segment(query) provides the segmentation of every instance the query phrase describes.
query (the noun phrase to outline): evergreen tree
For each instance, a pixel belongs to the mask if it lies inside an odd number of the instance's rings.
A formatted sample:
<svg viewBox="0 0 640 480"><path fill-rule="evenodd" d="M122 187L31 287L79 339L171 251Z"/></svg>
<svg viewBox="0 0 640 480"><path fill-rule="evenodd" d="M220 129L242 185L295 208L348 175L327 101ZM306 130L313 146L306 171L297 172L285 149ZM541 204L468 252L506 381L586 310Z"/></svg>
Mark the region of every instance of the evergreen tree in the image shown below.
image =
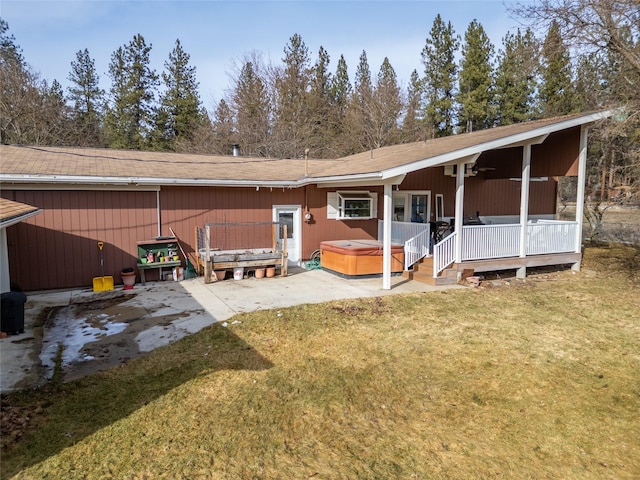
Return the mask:
<svg viewBox="0 0 640 480"><path fill-rule="evenodd" d="M35 123L37 127L36 132L36 143L43 145L66 145L70 144L68 136L73 132L69 120L70 116L61 84L55 79L49 88L45 81L42 86L40 110L40 120Z"/></svg>
<svg viewBox="0 0 640 480"><path fill-rule="evenodd" d="M577 111L589 111L602 107L605 90L603 74L606 68L606 62L603 62L602 57L593 51L579 57L577 61L575 78L575 106Z"/></svg>
<svg viewBox="0 0 640 480"><path fill-rule="evenodd" d="M473 19L465 33L465 41L462 47L462 56L459 77L459 89L458 96L459 110L458 117L459 125L463 131L469 132L486 128L494 123L490 110L493 92L492 87L493 70L492 59L494 48L480 23Z"/></svg>
<svg viewBox="0 0 640 480"><path fill-rule="evenodd" d="M329 70L330 57L327 51L321 46L318 53L318 58L312 69L311 81L308 99L309 121L311 129L307 147L312 152L314 157L321 158L327 155L328 147L333 141L335 131L334 126L336 119L336 115L332 101L332 76Z"/></svg>
<svg viewBox="0 0 640 480"><path fill-rule="evenodd" d="M239 144L242 155L251 156L269 156L269 139L270 127L269 122L270 106L267 88L264 81L261 77L259 69L253 61L247 61L242 68L232 95L232 109L235 113L235 127L236 139L235 143ZM224 119L224 115L215 115L220 120ZM221 110L218 114L227 114Z"/></svg>
<svg viewBox="0 0 640 480"><path fill-rule="evenodd" d="M39 79L24 60L21 49L15 42L14 36L8 34L9 27L6 21L0 18L0 140L4 143L20 143L24 144L37 143L36 124L36 119L40 118L40 102Z"/></svg>
<svg viewBox="0 0 640 480"><path fill-rule="evenodd" d="M143 149L148 146L148 134L153 124L155 92L158 82L158 74L149 67L150 61L149 56L151 49L151 45L147 46L142 35L137 34L129 44L119 48L112 55L109 67L109 75L112 80L111 95L111 104L108 110L105 123L110 147L114 148Z"/></svg>
<svg viewBox="0 0 640 480"><path fill-rule="evenodd" d="M223 155L228 155L232 153L232 145L237 142L236 138L234 117L232 109L226 101L223 99L219 102L215 111L212 128L213 128L213 134L214 152Z"/></svg>
<svg viewBox="0 0 640 480"><path fill-rule="evenodd" d="M423 83L419 76L417 70L413 70L411 74L409 84L407 88L405 111L402 126L401 142L412 142L421 140L423 129L421 126L421 100Z"/></svg>
<svg viewBox="0 0 640 480"><path fill-rule="evenodd" d="M340 116L344 117L347 109L349 100L353 90L348 73L348 69L344 55L341 55L337 65L336 72L331 83L331 96L335 105L337 105Z"/></svg>
<svg viewBox="0 0 640 480"><path fill-rule="evenodd" d="M379 71L371 104L371 132L367 134L370 138L370 144L376 148L397 143L400 138L399 126L400 116L403 106L400 87L398 85L396 74L387 57L385 57Z"/></svg>
<svg viewBox="0 0 640 480"><path fill-rule="evenodd" d="M289 44L284 48L283 69L276 79L275 86L277 102L275 112L274 132L275 138L275 155L285 158L294 158L303 156L309 134L309 115L307 95L310 83L310 62L308 50L299 34L294 34L290 39Z"/></svg>
<svg viewBox="0 0 640 480"><path fill-rule="evenodd" d="M425 110L424 114L427 130L431 137L447 136L453 134L454 116L454 91L457 75L457 67L455 61L455 54L459 46L460 40L456 35L450 22L445 25L439 13L434 21L429 37L421 54L425 72L424 86L425 102Z"/></svg>
<svg viewBox="0 0 640 480"><path fill-rule="evenodd" d="M349 105L346 129L351 143L347 147L349 153L355 153L375 147L375 143L372 133L373 127L372 123L373 89L370 70L366 53L364 49L359 58L359 62L356 71L355 76L353 93Z"/></svg>
<svg viewBox="0 0 640 480"><path fill-rule="evenodd" d="M99 87L99 76L96 71L94 60L90 57L88 49L76 52L76 60L70 63L72 68L68 78L74 84L68 88L69 100L73 105L73 130L75 134L72 140L74 145L85 146L102 146L101 133L104 105L104 90Z"/></svg>
<svg viewBox="0 0 640 480"><path fill-rule="evenodd" d="M348 73L348 67L344 55L341 55L337 64L335 76L333 75L330 87L330 95L332 108L331 112L333 116L331 136L335 140L328 146L327 153L327 157L332 158L344 156L350 151L348 145L352 143L347 132L347 113L350 100L353 90Z"/></svg>
<svg viewBox="0 0 640 480"><path fill-rule="evenodd" d="M4 65L9 62L15 62L24 66L26 63L22 54L21 48L16 44L14 35L6 33L9 31L9 25L4 19L0 18L0 65Z"/></svg>
<svg viewBox="0 0 640 480"><path fill-rule="evenodd" d="M544 118L545 117L568 114L575 111L572 72L569 52L562 39L560 29L557 22L552 22L542 47L542 80L539 89L539 107Z"/></svg>
<svg viewBox="0 0 640 480"><path fill-rule="evenodd" d="M496 70L495 89L496 120L499 125L507 125L527 121L534 118L534 97L536 85L536 75L538 68L538 45L533 33L529 28L524 35L518 29L516 34L507 33L503 40L503 48L499 53L498 65Z"/></svg>
<svg viewBox="0 0 640 480"><path fill-rule="evenodd" d="M182 145L182 148L192 140L196 126L203 120L200 114L201 104L198 91L199 84L196 79L196 68L189 65L190 56L183 49L179 39L177 39L173 50L169 55L168 61L164 63L165 71L161 74L165 89L160 100L160 107L157 112L155 135L158 143L155 147L162 150L175 150L177 145Z"/></svg>

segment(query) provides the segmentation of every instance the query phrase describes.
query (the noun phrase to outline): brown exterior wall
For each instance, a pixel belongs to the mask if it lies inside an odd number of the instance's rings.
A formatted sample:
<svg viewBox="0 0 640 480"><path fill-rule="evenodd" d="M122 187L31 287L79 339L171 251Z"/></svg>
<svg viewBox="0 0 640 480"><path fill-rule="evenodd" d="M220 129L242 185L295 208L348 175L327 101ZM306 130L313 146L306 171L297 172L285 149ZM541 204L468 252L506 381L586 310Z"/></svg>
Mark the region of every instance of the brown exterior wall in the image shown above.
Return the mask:
<svg viewBox="0 0 640 480"><path fill-rule="evenodd" d="M303 193L302 189L236 188L189 187L163 187L161 193L162 235L170 235L170 226L181 241L183 247L187 253L195 252L197 247L195 239L195 227L204 227L206 223L241 223L272 222L272 205L303 205ZM271 228L266 226L258 231L250 228L236 228L232 229L212 228L212 246L223 249L252 248L271 247Z"/></svg>
<svg viewBox="0 0 640 480"><path fill-rule="evenodd" d="M105 241L104 274L113 276L116 284L120 283L119 271L137 264L137 242L154 239L158 234L157 193L152 191L65 191L59 190L27 191L2 189L2 197L43 208L43 213L7 229L11 280L27 291L91 286L93 278L101 275L97 241ZM174 230L187 254L192 254L196 250L195 227L208 223L271 222L273 205L298 205L313 215L313 221L302 224L302 259L308 259L313 251L319 248L322 241L350 239L376 239L378 219L348 221L327 219L327 192L336 190L311 186L296 189L187 187L162 187L160 194L161 235L170 235L169 226ZM477 176L467 178L465 184L465 215L518 215L520 202L520 182L504 179L488 179L483 172ZM437 167L408 174L399 190L431 190L431 212L435 213L435 194L444 194L445 216L453 216L455 205L455 177L443 176L443 167ZM220 248L250 248L271 246L270 227L248 228L241 234L231 234L231 229L214 231L214 245ZM557 145L558 139L549 139L553 148L536 150L532 163L532 176L538 176L559 158L563 159L562 168L571 169L578 152ZM531 182L530 187L530 214L554 214L556 202L556 182L551 176L547 182ZM383 187L355 188L378 193L378 217L383 217ZM516 155L517 177L520 171L521 148L518 153L509 150L499 151L498 155ZM146 277L152 281L157 279L157 270L149 270ZM544 166L535 167L537 161Z"/></svg>
<svg viewBox="0 0 640 480"><path fill-rule="evenodd" d="M580 126L572 129L553 133L541 144L532 146L531 159L531 177L577 176L580 132ZM481 170L480 175L487 179L506 179L521 176L523 151L522 147L509 148L489 151L482 153L477 162Z"/></svg>
<svg viewBox="0 0 640 480"><path fill-rule="evenodd" d="M102 276L97 241L103 241L104 275L113 276L116 283L121 283L119 273L123 268L136 266L136 240L157 236L156 192L110 191L12 191L2 190L2 197L40 207L44 212L6 229L11 281L27 291L91 286L95 277Z"/></svg>
<svg viewBox="0 0 640 480"><path fill-rule="evenodd" d="M503 215L519 215L521 182L507 179L500 179L488 180L479 175L465 178L465 193L464 216L475 216L477 211L482 215L496 216ZM400 190L431 190L431 213L435 215L435 194L443 194L445 216L450 217L454 216L455 206L456 178L443 175L444 167L435 167L409 174L400 186ZM556 210L556 197L557 181L553 178L549 178L547 182L530 182L529 213L533 215L546 214L554 214Z"/></svg>
<svg viewBox="0 0 640 480"><path fill-rule="evenodd" d="M64 191L58 190L28 191L3 189L1 196L42 208L42 213L7 229L11 281L25 291L90 287L94 277L102 276L97 241L104 241L104 275L113 276L115 284L121 284L119 273L125 267L134 267L137 262L137 242L154 239L158 234L158 216L156 206L156 191ZM175 232L187 254L192 254L196 249L195 226L203 227L207 223L272 222L272 205L300 205L304 210L306 206L315 219L310 223L303 223L302 259L307 259L323 240L377 238L377 220L341 221L326 219L326 190L311 186L305 189L233 188L186 187L163 187L160 193L162 235L170 235L169 226ZM219 248L247 248L271 246L271 228L267 227L234 229L213 229L214 241ZM153 281L159 279L156 269L145 272L147 280Z"/></svg>
<svg viewBox="0 0 640 480"><path fill-rule="evenodd" d="M378 219L362 220L344 220L327 219L327 193L336 189L319 188L315 185L306 187L306 195L309 212L313 215L313 221L303 227L303 258L309 258L312 252L320 248L320 242L325 241L351 239L377 239ZM378 214L382 215L383 196L383 189L378 187L352 189L353 190L367 190L373 192L378 192ZM342 188L338 190L350 190Z"/></svg>

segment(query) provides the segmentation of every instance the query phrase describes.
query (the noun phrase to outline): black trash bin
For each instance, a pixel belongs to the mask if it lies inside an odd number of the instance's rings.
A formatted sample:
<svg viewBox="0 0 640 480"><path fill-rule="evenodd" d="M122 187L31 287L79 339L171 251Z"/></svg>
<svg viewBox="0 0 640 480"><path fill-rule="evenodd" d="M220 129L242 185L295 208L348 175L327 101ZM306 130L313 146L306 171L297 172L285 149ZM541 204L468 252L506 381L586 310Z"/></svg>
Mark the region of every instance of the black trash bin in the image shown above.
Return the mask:
<svg viewBox="0 0 640 480"><path fill-rule="evenodd" d="M24 306L27 298L25 294L21 292L6 292L1 294L0 331L10 334L24 333Z"/></svg>

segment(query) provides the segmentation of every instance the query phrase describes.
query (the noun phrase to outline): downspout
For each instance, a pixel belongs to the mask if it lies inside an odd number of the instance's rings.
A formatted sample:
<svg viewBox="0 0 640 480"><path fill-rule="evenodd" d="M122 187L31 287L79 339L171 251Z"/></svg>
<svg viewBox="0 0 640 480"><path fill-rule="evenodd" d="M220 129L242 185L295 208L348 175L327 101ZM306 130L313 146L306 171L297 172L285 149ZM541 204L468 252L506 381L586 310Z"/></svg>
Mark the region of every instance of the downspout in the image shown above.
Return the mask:
<svg viewBox="0 0 640 480"><path fill-rule="evenodd" d="M523 154L521 180L521 194L520 217L520 243L519 256L522 258L526 257L527 246L528 212L529 201L530 179L531 148L531 144L527 144L523 146ZM526 277L526 266L522 266L517 269L516 277L521 279Z"/></svg>
<svg viewBox="0 0 640 480"><path fill-rule="evenodd" d="M578 161L578 179L576 205L576 222L577 224L575 242L575 253L581 253L582 241L582 221L584 213L584 204L586 184L586 169L587 155L588 133L588 127L584 125L581 129L580 138L580 147ZM580 260L571 267L573 271L580 271Z"/></svg>
<svg viewBox="0 0 640 480"><path fill-rule="evenodd" d="M384 190L383 223L383 283L382 288L385 290L391 290L391 264L392 260L391 253L391 242L392 220L393 217L392 212L392 183L384 183Z"/></svg>

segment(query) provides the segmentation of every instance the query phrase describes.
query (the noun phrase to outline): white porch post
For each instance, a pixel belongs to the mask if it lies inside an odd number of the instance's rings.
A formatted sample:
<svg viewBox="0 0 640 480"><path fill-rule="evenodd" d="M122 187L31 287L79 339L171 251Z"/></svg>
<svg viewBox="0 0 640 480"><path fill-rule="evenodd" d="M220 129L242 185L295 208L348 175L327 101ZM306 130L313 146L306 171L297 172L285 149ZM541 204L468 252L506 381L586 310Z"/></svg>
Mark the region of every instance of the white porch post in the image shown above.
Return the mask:
<svg viewBox="0 0 640 480"><path fill-rule="evenodd" d="M588 127L582 125L580 137L580 147L578 161L578 180L577 187L576 210L576 220L577 225L575 243L575 253L580 253L582 244L582 223L584 212L584 204L586 184L586 170L587 154L588 132ZM572 270L576 271L580 271L580 262L576 262L572 267Z"/></svg>
<svg viewBox="0 0 640 480"><path fill-rule="evenodd" d="M392 183L384 183L384 190L383 223L383 284L382 288L385 290L391 290L391 236L393 212L392 211Z"/></svg>
<svg viewBox="0 0 640 480"><path fill-rule="evenodd" d="M454 226L456 234L455 241L455 262L459 264L462 260L463 221L464 209L464 183L465 163L458 163L457 166L455 209L455 226Z"/></svg>
<svg viewBox="0 0 640 480"><path fill-rule="evenodd" d="M522 258L526 257L527 245L527 232L528 212L529 200L530 178L531 148L531 144L527 144L523 146L522 172L521 177L521 194L520 217L520 247L519 256ZM523 266L517 269L516 276L518 278L526 278L526 267Z"/></svg>

